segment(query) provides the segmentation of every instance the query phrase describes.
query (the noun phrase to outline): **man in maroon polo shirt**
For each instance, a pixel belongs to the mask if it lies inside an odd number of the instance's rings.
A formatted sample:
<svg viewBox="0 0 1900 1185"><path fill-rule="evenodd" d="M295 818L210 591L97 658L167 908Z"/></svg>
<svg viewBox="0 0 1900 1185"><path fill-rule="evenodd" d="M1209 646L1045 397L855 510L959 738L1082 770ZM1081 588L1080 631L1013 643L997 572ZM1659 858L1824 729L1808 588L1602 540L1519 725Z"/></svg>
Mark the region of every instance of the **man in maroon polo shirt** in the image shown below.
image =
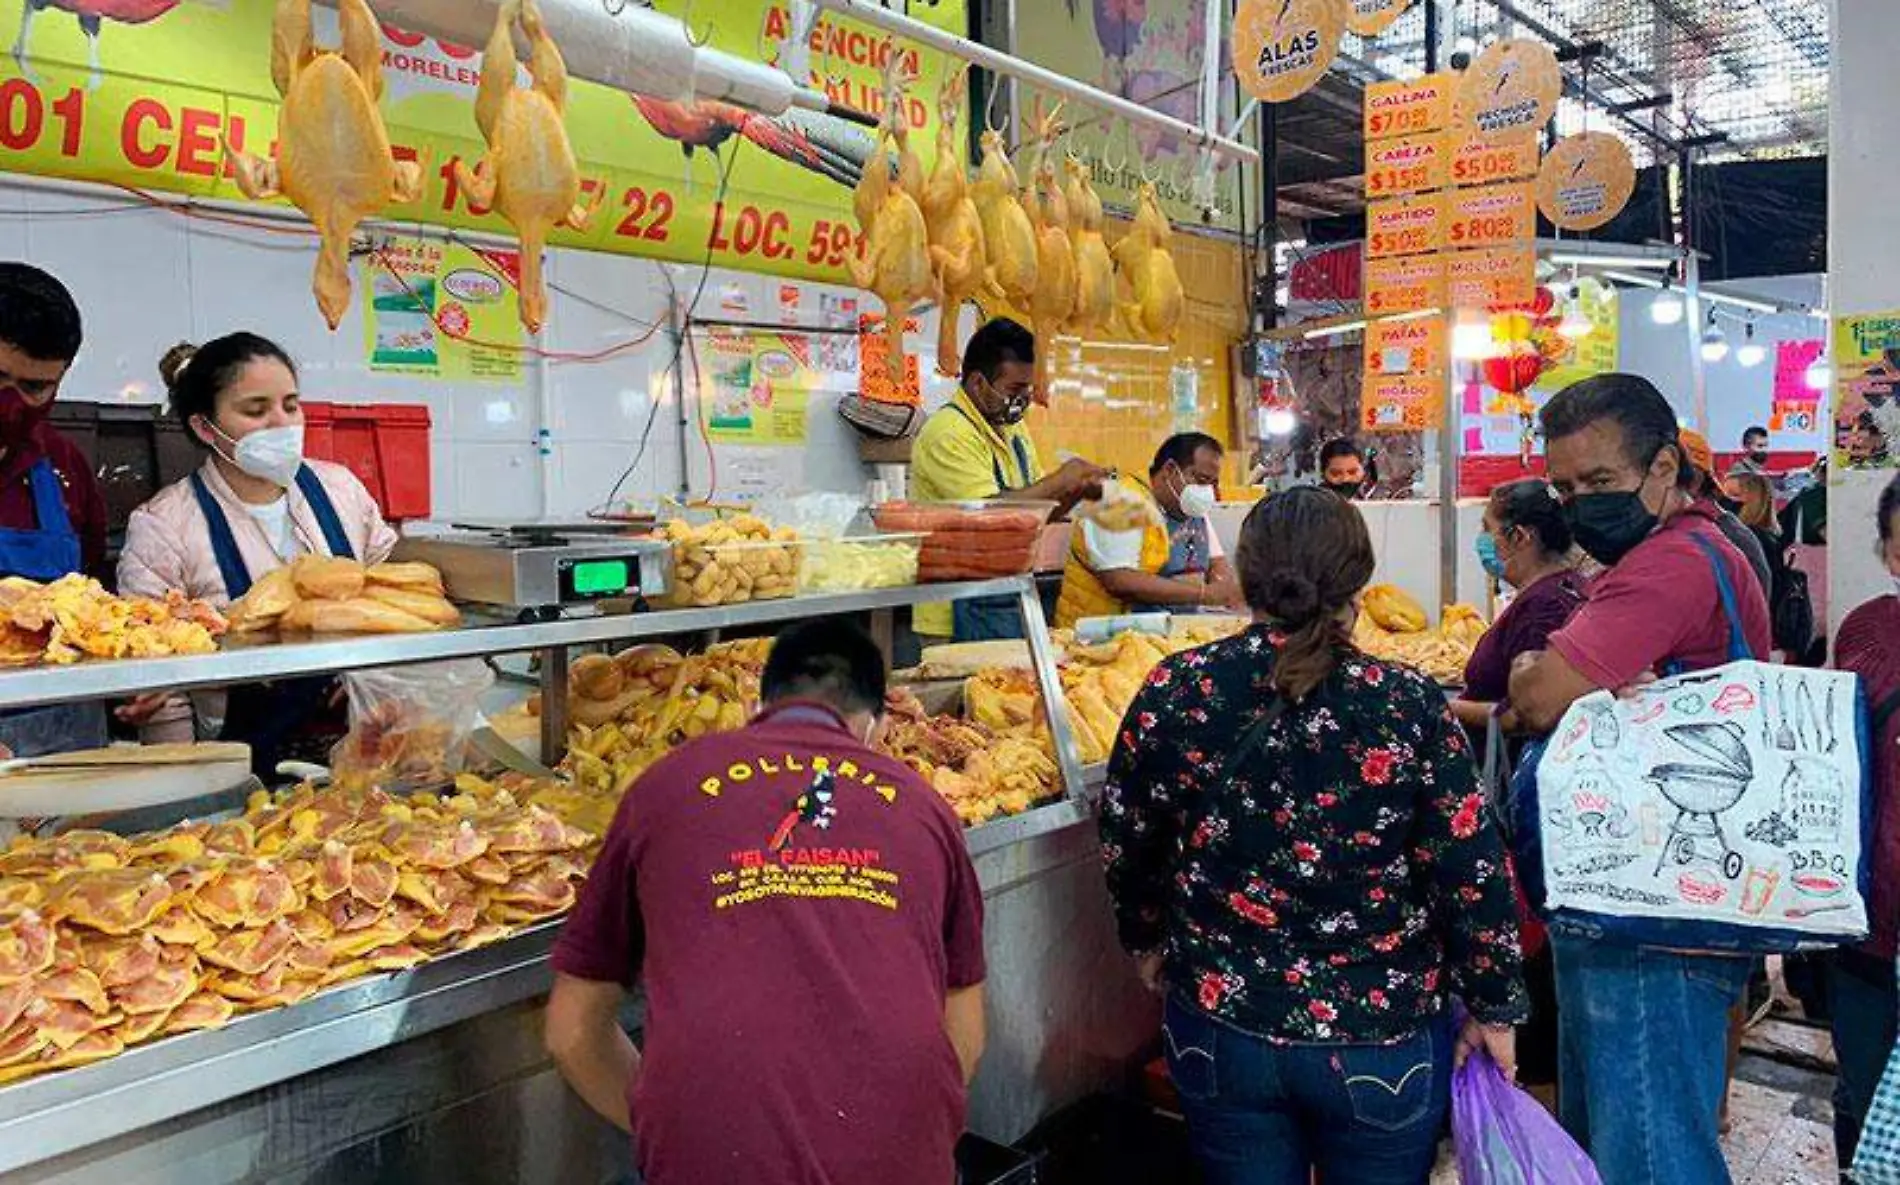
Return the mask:
<svg viewBox="0 0 1900 1185"><path fill-rule="evenodd" d="M703 738L670 754L629 790L552 958L557 978L548 1006L546 1042L569 1083L600 1114L633 1134L637 1162L647 1185L816 1185L949 1185L965 1108L965 1088L983 1044L982 900L960 825L950 808L908 767L870 748L885 698L884 658L862 629L822 619L793 626L777 638L764 673L760 717L737 732ZM616 1021L619 1004L638 978L646 994L645 1048L638 1052Z"/></svg>

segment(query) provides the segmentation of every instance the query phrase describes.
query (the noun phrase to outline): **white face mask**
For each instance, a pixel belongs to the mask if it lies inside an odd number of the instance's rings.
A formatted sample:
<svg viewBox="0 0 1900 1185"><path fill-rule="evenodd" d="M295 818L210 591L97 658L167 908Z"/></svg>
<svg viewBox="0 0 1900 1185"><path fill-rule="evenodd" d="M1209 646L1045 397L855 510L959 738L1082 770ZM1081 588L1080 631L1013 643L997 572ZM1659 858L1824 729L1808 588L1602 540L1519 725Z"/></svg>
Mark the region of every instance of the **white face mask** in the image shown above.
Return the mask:
<svg viewBox="0 0 1900 1185"><path fill-rule="evenodd" d="M234 447L234 454L225 457L244 473L287 489L292 485L304 459L304 427L300 424L258 430L235 442L212 423L211 430Z"/></svg>
<svg viewBox="0 0 1900 1185"><path fill-rule="evenodd" d="M1216 493L1213 485L1203 484L1190 484L1183 487L1178 496L1181 513L1187 518L1207 518L1216 507Z"/></svg>

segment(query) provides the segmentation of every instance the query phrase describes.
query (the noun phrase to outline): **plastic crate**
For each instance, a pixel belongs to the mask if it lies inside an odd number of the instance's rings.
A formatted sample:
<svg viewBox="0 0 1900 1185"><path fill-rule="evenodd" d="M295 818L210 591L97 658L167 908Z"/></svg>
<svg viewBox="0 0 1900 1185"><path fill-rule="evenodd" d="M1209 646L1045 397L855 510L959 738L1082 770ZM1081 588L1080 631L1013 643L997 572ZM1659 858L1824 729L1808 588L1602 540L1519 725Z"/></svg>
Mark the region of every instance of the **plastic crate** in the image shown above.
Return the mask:
<svg viewBox="0 0 1900 1185"><path fill-rule="evenodd" d="M69 439L89 463L100 484L106 505L112 553L116 552L130 514L164 488L196 471L207 455L167 410L153 405L79 402L61 399L55 403L48 422Z"/></svg>
<svg viewBox="0 0 1900 1185"><path fill-rule="evenodd" d="M306 451L310 457L342 463L360 479L380 506L385 517L392 520L427 518L432 510L429 437L432 417L426 406L403 404L374 404L354 405L305 403Z"/></svg>

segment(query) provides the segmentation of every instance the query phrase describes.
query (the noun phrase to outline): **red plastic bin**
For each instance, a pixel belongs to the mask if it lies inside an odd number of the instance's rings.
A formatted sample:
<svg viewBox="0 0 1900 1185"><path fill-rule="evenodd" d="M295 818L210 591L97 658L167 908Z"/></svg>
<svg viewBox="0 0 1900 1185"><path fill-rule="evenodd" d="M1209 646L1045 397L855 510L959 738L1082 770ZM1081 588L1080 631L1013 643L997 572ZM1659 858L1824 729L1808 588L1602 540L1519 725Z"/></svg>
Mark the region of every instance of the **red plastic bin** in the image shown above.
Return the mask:
<svg viewBox="0 0 1900 1185"><path fill-rule="evenodd" d="M402 404L343 404L305 403L306 451L310 457L344 464L360 479L377 502L386 518L393 520L425 518L432 512L429 438L432 418L427 406Z"/></svg>

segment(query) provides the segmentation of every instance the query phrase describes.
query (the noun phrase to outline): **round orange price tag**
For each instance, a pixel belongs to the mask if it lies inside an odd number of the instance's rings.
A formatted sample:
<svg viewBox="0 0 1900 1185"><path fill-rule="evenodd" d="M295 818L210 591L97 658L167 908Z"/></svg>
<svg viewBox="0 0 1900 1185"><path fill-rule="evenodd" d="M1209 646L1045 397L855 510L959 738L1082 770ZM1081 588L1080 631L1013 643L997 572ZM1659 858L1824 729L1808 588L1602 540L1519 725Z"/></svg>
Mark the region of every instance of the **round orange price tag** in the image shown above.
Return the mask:
<svg viewBox="0 0 1900 1185"><path fill-rule="evenodd" d="M1489 143L1543 127L1552 118L1562 87L1561 72L1553 50L1542 42L1512 39L1499 41L1486 48L1465 72L1458 91L1457 120L1477 138Z"/></svg>
<svg viewBox="0 0 1900 1185"><path fill-rule="evenodd" d="M1349 0L1350 7L1346 20L1347 29L1360 37L1375 37L1383 33L1393 25L1411 5L1412 0Z"/></svg>
<svg viewBox="0 0 1900 1185"><path fill-rule="evenodd" d="M1244 0L1236 14L1232 50L1237 78L1248 93L1268 103L1287 102L1308 90L1327 72L1337 53L1348 14L1348 0Z"/></svg>
<svg viewBox="0 0 1900 1185"><path fill-rule="evenodd" d="M1635 188L1635 168L1628 146L1616 135L1602 132L1584 132L1564 138L1546 155L1537 177L1536 190L1538 207L1557 228L1580 231L1593 230L1610 222L1625 208Z"/></svg>

